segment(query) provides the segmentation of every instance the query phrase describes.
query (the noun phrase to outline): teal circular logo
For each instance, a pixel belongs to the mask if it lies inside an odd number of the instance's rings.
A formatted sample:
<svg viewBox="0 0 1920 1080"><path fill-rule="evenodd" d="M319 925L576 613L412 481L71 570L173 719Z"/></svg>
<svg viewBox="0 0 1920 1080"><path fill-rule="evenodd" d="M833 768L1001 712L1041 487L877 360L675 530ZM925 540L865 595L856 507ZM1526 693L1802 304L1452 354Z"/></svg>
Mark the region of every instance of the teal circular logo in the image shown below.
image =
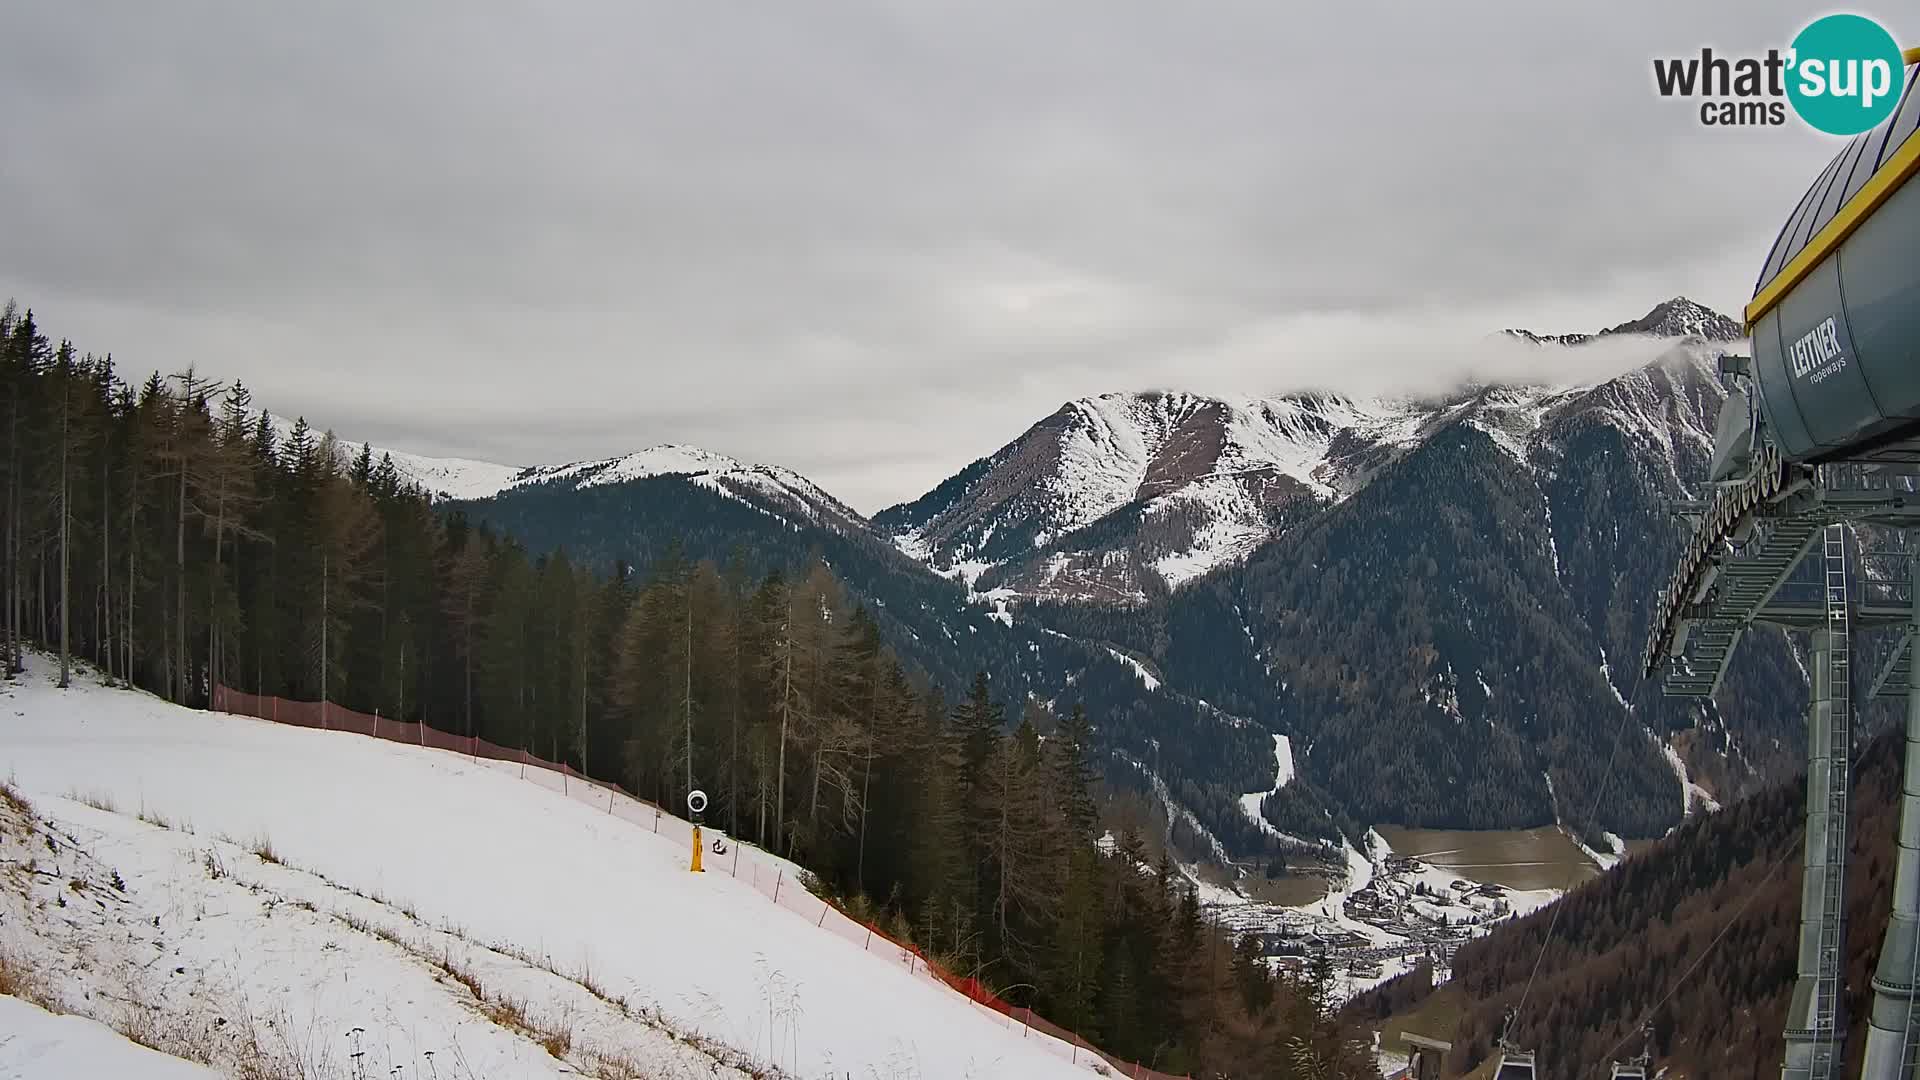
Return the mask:
<svg viewBox="0 0 1920 1080"><path fill-rule="evenodd" d="M1905 82L1901 48L1889 32L1873 20L1854 14L1833 14L1817 20L1805 27L1792 42L1787 91L1791 104L1802 119L1817 130L1836 136L1849 136L1870 130L1885 121L1898 105Z"/></svg>

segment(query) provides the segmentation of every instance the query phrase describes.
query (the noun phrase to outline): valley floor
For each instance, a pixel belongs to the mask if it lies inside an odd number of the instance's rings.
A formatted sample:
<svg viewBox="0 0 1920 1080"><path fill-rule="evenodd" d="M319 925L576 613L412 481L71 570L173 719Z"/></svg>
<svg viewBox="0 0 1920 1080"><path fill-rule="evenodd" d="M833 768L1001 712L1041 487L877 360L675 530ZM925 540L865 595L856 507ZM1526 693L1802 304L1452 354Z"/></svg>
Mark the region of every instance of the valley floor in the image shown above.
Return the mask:
<svg viewBox="0 0 1920 1080"><path fill-rule="evenodd" d="M1336 998L1346 1000L1412 970L1421 959L1437 952L1443 959L1460 940L1485 933L1498 923L1534 912L1564 896L1565 886L1603 871L1571 839L1555 830L1477 834L1429 834L1397 829L1394 844L1378 831L1369 831L1365 854L1349 843L1343 847L1344 871L1331 881L1326 895L1309 903L1289 905L1251 901L1218 887L1201 891L1208 916L1237 932L1277 933L1295 939L1294 953L1270 961L1278 965L1305 966L1307 953L1346 934L1348 943L1334 945ZM1523 856L1537 849L1551 848L1548 859L1511 858L1516 846ZM1475 893L1486 884L1501 887L1498 898ZM1447 838L1448 846L1436 849L1428 841ZM1359 906L1355 901L1377 901L1378 907ZM1494 851L1495 861L1473 853ZM1514 888L1514 881L1538 887Z"/></svg>

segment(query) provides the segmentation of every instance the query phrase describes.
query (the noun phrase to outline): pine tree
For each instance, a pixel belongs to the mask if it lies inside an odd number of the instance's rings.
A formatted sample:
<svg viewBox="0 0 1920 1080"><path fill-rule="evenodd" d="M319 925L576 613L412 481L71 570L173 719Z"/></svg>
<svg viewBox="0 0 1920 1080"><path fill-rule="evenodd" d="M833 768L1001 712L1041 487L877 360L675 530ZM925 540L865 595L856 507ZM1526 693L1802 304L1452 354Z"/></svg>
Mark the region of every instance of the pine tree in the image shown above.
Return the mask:
<svg viewBox="0 0 1920 1080"><path fill-rule="evenodd" d="M172 633L167 643L169 667L173 674L172 697L176 702L187 703L196 665L189 636L189 569L187 555L188 521L208 512L193 499L205 489L195 480L203 476L211 452L209 398L218 388L190 367L174 376L180 388L161 458L173 483L174 556L173 583L170 612Z"/></svg>
<svg viewBox="0 0 1920 1080"><path fill-rule="evenodd" d="M52 360L52 347L46 336L40 332L30 308L22 315L10 318L5 361L8 395L8 473L9 477L7 547L8 576L7 589L7 633L9 678L23 669L22 654L27 608L27 584L23 555L26 527L26 513L34 483L28 475L27 447L30 432L39 417L34 393L39 380Z"/></svg>
<svg viewBox="0 0 1920 1080"><path fill-rule="evenodd" d="M487 574L491 596L478 651L484 737L497 744L524 750L531 746L533 664L536 636L533 632L533 611L536 600L535 577L523 550L510 543L500 547Z"/></svg>
<svg viewBox="0 0 1920 1080"><path fill-rule="evenodd" d="M999 740L993 747L982 777L982 802L993 809L992 827L985 835L985 852L994 889L992 908L997 941L1020 968L1033 969L1042 943L1055 927L1065 874L1066 837L1059 831L1046 775L1041 766L1036 730L1024 719L1011 740Z"/></svg>
<svg viewBox="0 0 1920 1080"><path fill-rule="evenodd" d="M1062 721L1047 745L1055 790L1068 837L1073 844L1090 844L1095 838L1097 814L1092 794L1095 777L1091 761L1092 732L1083 706L1076 704Z"/></svg>
<svg viewBox="0 0 1920 1080"><path fill-rule="evenodd" d="M1077 846L1070 851L1065 882L1052 941L1045 986L1048 998L1055 1003L1056 1021L1073 1030L1090 1031L1096 1019L1096 1002L1101 983L1102 929L1098 875L1099 861L1091 847Z"/></svg>
<svg viewBox="0 0 1920 1080"><path fill-rule="evenodd" d="M208 656L210 684L222 685L226 677L223 662L229 639L240 631L240 612L237 583L228 581L223 572L228 537L252 540L264 536L246 522L263 501L256 493L253 448L249 440L248 413L252 395L237 381L226 391L210 445L204 453L195 456L198 469L190 478L197 491L196 502L204 511L206 529L210 532L213 546L208 609Z"/></svg>
<svg viewBox="0 0 1920 1080"><path fill-rule="evenodd" d="M341 473L335 441L330 434L322 441L314 513L307 526L318 555L317 576L312 585L318 592L318 616L313 625L311 660L315 666L323 712L344 672L352 615L368 603L364 591L369 582L368 554L379 544L381 523L370 505Z"/></svg>
<svg viewBox="0 0 1920 1080"><path fill-rule="evenodd" d="M445 556L447 588L444 592L444 615L452 627L454 650L460 664L461 712L467 737L475 738L474 705L474 673L488 585L488 558L481 534L461 528L449 542L450 549Z"/></svg>
<svg viewBox="0 0 1920 1080"><path fill-rule="evenodd" d="M70 340L60 343L49 372L55 401L57 452L57 528L59 552L59 592L58 596L60 669L58 685L63 689L70 686L72 601L72 561L75 489L85 478L75 478L76 468L82 464L94 438L90 379Z"/></svg>

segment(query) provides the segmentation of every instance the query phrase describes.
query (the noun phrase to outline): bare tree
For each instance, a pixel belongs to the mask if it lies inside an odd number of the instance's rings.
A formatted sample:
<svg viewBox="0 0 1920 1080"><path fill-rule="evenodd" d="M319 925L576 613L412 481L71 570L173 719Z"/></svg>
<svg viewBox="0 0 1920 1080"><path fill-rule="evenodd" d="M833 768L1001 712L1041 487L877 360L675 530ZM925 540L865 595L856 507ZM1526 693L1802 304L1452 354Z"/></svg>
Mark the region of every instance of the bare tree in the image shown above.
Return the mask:
<svg viewBox="0 0 1920 1080"><path fill-rule="evenodd" d="M75 402L72 388L78 374L71 342L63 342L55 361L54 382L58 397L58 453L60 584L59 616L60 662L58 686L63 689L70 686L71 649L70 645L71 619L71 509L72 479L69 465L75 456Z"/></svg>
<svg viewBox="0 0 1920 1080"><path fill-rule="evenodd" d="M194 475L204 468L204 459L212 448L208 399L218 389L213 382L200 378L191 366L172 377L180 388L157 459L170 468L161 475L175 483L175 548L172 635L168 644L170 696L177 702L187 701L190 664L187 640L187 579L186 541L188 518L205 516L207 510L194 504L193 497L199 487L193 483Z"/></svg>
<svg viewBox="0 0 1920 1080"><path fill-rule="evenodd" d="M229 630L237 628L239 614L236 592L229 590L222 571L226 538L264 540L266 535L246 524L246 517L264 501L256 491L248 415L251 396L237 381L225 394L212 445L205 454L195 455L197 468L190 470L202 504L210 508L205 523L213 542L213 571L208 592L208 660L210 685L220 685L224 678L225 639Z"/></svg>

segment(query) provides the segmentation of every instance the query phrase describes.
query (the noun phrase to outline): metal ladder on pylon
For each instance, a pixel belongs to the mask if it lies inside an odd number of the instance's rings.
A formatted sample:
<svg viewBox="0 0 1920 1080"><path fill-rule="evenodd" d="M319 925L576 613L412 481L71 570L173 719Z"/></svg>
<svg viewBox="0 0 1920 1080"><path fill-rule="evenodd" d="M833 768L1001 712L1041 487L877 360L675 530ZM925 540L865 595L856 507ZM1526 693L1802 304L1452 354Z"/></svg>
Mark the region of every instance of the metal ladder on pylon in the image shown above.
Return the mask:
<svg viewBox="0 0 1920 1080"><path fill-rule="evenodd" d="M1826 818L1826 867L1821 886L1824 900L1820 929L1814 1024L1816 1035L1813 1075L1817 1080L1837 1076L1841 1067L1838 1054L1841 995L1843 991L1843 897L1846 860L1851 747L1851 649L1845 524L1830 524L1824 530L1824 565L1826 624L1829 640L1828 692L1831 705L1828 754L1828 814Z"/></svg>

